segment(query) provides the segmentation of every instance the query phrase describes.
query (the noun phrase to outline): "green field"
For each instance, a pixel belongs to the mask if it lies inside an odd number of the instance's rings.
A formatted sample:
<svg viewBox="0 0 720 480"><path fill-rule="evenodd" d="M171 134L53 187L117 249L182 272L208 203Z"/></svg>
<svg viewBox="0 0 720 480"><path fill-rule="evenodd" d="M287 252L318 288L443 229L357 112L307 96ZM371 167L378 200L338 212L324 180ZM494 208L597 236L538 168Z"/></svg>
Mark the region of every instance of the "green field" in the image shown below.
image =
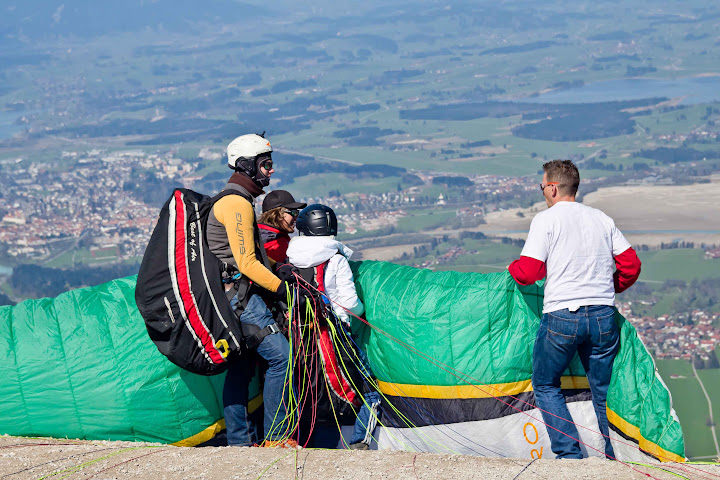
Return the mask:
<svg viewBox="0 0 720 480"><path fill-rule="evenodd" d="M642 261L642 272L637 286L618 296L618 300L643 300L649 303L643 304L636 302L633 307L634 314L640 316L658 316L684 312L690 306L708 311L720 308L712 292L714 283L720 276L720 260L705 258L703 249L670 249L655 251L639 251L638 254ZM669 280L682 280L679 284L664 283Z"/></svg>
<svg viewBox="0 0 720 480"><path fill-rule="evenodd" d="M398 220L397 229L399 231L408 233L413 232L425 232L445 225L452 220L457 218L455 209L430 209L423 211L412 211L407 216L403 217Z"/></svg>
<svg viewBox="0 0 720 480"><path fill-rule="evenodd" d="M703 383L711 400L713 409L713 418L715 425L715 431L717 436L720 436L720 410L720 369L705 369L697 371L698 375Z"/></svg>
<svg viewBox="0 0 720 480"><path fill-rule="evenodd" d="M395 191L399 183L402 187L404 183L400 177L368 178L353 179L350 183L345 175L332 173L327 174L311 175L296 178L293 182L281 185L281 188L292 192L295 198L310 198L314 197L327 196L329 192L340 189L341 193L346 194L354 192L368 194L380 194Z"/></svg>
<svg viewBox="0 0 720 480"><path fill-rule="evenodd" d="M478 252L473 254L461 255L454 259L451 263L437 266L434 270L444 271L449 270L465 272L493 273L505 270L508 264L513 260L519 257L521 248L510 244L504 244L496 240L478 240L464 239L463 246L466 250Z"/></svg>
<svg viewBox="0 0 720 480"><path fill-rule="evenodd" d="M434 250L430 250L426 256L411 258L398 262L404 264L420 264L426 261L431 261L438 257L443 255L451 249L459 246L472 253L459 255L453 258L448 263L434 264L428 268L438 271L452 271L486 273L493 273L505 270L508 264L514 259L519 257L520 251L519 247L503 243L499 240L489 238L480 240L464 239L460 245L457 239L452 239L448 242L440 242Z"/></svg>
<svg viewBox="0 0 720 480"><path fill-rule="evenodd" d="M668 387L672 395L673 406L682 425L687 458L711 456L716 454L711 431L707 423L709 416L707 401L699 383L694 376L689 361L683 360L675 360L657 359L656 364L661 376ZM673 374L682 378L672 378ZM716 371L720 374L720 370Z"/></svg>
<svg viewBox="0 0 720 480"><path fill-rule="evenodd" d="M637 252L642 262L642 272L641 279L647 281L663 281L669 279L678 279L687 281L697 278L720 277L720 261L704 259L704 249L674 249L655 251Z"/></svg>
<svg viewBox="0 0 720 480"><path fill-rule="evenodd" d="M656 316L666 315L672 312L672 307L674 302L679 298L680 294L679 292L670 292L661 296L656 303L652 306L651 313Z"/></svg>

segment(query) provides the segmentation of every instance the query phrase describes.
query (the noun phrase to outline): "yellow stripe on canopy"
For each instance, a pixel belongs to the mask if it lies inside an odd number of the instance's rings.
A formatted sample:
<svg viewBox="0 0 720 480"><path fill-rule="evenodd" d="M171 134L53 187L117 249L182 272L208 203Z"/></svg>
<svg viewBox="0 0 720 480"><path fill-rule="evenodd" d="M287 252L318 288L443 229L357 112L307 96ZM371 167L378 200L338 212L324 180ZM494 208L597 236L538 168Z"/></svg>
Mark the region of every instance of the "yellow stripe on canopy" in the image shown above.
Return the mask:
<svg viewBox="0 0 720 480"><path fill-rule="evenodd" d="M418 385L391 383L379 381L379 389L383 394L392 396L420 398L450 399L490 398L514 395L533 391L531 379L521 381L497 384L462 385L450 386ZM574 389L590 389L587 377L569 376L561 378L561 388L565 390Z"/></svg>

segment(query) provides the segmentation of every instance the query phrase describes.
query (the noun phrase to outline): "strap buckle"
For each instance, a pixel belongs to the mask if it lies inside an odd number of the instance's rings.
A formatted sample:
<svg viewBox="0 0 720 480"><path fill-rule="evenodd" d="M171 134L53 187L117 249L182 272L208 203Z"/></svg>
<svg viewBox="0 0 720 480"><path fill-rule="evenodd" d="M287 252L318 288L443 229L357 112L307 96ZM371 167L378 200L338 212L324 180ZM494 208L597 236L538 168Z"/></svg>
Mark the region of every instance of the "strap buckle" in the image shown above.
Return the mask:
<svg viewBox="0 0 720 480"><path fill-rule="evenodd" d="M265 337L269 335L280 333L282 332L276 322L261 329L256 326L249 324L243 324L244 329L246 347L251 350L257 348ZM247 335L248 330L255 330L255 334Z"/></svg>

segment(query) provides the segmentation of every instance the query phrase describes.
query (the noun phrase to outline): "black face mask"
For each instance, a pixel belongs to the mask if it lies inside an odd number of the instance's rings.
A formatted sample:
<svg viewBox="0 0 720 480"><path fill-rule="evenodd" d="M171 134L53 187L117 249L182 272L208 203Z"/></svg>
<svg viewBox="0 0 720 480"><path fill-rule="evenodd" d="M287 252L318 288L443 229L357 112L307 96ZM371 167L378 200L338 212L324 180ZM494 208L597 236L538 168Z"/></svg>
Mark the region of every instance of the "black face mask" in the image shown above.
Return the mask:
<svg viewBox="0 0 720 480"><path fill-rule="evenodd" d="M252 179L261 189L268 186L270 182L270 177L265 175L265 170L260 166L265 162L272 158L268 155L264 155L256 158L256 172Z"/></svg>

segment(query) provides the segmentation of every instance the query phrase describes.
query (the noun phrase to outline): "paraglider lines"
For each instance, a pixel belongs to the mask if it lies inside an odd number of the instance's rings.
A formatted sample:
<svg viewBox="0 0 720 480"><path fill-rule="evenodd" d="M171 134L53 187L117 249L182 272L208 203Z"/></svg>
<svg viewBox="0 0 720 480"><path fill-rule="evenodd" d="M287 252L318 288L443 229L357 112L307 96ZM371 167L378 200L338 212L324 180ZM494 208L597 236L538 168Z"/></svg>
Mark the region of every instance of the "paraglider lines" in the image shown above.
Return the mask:
<svg viewBox="0 0 720 480"><path fill-rule="evenodd" d="M338 353L343 352L347 358L354 359L353 363L358 366L361 361L356 351L352 348L353 340L345 330L333 324L335 323L331 321L327 323L327 327L333 339L333 343ZM360 392L361 390L352 377L345 362L343 355L336 355L340 369L336 371L337 366L330 364L322 364L321 367L325 370L331 369L336 376L341 376L348 381L356 392ZM306 315L310 320L304 323L297 322L301 325L317 325L318 317L316 313L323 306L319 306L314 297L315 296L309 295L307 304ZM377 390L378 386L370 376L361 369L357 371L363 376L365 381ZM406 424L412 428L417 428L407 418L388 401L387 397L385 397L388 405L396 411L397 415L403 417ZM360 397L365 405L370 410L371 420L377 423L379 422L377 414L366 401L364 397ZM331 404L332 413L337 429L341 431L339 419L333 404ZM428 438L429 442L435 443L440 447L453 453L458 453L453 451L446 446L442 445L435 440ZM308 343L312 345L318 334L310 337ZM305 292L312 293L300 283L298 283L299 287L303 289ZM316 413L315 408L313 408L311 413L314 420ZM341 434L341 443L347 448L345 441ZM326 383L326 389L329 396L330 394L329 387ZM303 365L301 369L308 370L307 365ZM307 335L297 335L301 338L308 337ZM400 443L404 443L399 439L395 439ZM314 328L313 333L318 332ZM312 401L311 406L316 405ZM314 371L318 372L319 368ZM380 395L384 395L380 391ZM415 449L420 449L415 446ZM301 403L304 405L305 401ZM301 412L300 417L303 416Z"/></svg>
<svg viewBox="0 0 720 480"><path fill-rule="evenodd" d="M21 473L49 464L77 457L114 449L115 448L103 448L88 452L80 453L64 457L28 467L18 471L0 476L0 479L6 478ZM80 443L48 443L44 444L28 444L5 446L0 448L8 448L16 446L44 446L67 445L84 445Z"/></svg>
<svg viewBox="0 0 720 480"><path fill-rule="evenodd" d="M135 458L139 458L148 455L167 449L159 446L142 446L140 447L134 447L128 448L85 462L81 464L40 477L36 480L42 480L65 473L67 474L57 479L60 480L67 477L80 470L88 466L109 458L129 451L147 448L157 448L158 450ZM108 469L127 462L125 461L118 464L108 468ZM98 472L90 477L91 478L99 472ZM132 461L133 459L127 460Z"/></svg>
<svg viewBox="0 0 720 480"><path fill-rule="evenodd" d="M280 457L274 461L269 464L256 478L256 480L259 480L272 466L291 455L295 454L296 456L296 465L297 463L297 457L298 451L296 450ZM296 471L297 473L297 468Z"/></svg>
<svg viewBox="0 0 720 480"><path fill-rule="evenodd" d="M397 397L407 405L412 406L412 410L419 413L423 413L435 420L438 420L429 410L423 407L415 400L408 396L403 397ZM382 396L395 412L400 416L402 416L406 424L412 428L419 428L411 423L401 412L399 412L380 389L378 383L373 379L369 378L369 381L372 385ZM456 434L469 442L489 451L500 457L506 457L506 456L489 448L471 440L456 431ZM450 436L444 431L433 424L432 427L442 434L450 438ZM355 346L359 348L354 340L349 335L348 337ZM472 451L480 456L485 456L474 450ZM397 385L393 385L392 388L396 389ZM451 427L447 428L454 431Z"/></svg>
<svg viewBox="0 0 720 480"><path fill-rule="evenodd" d="M387 332L371 324L364 319L356 315L348 309L330 299L331 302L343 309L348 313L366 325L429 362L471 386L491 396L500 402L515 410L528 416L541 423L547 427L556 430L604 456L617 461L625 465L629 468L650 477L649 473L641 472L627 463L617 459L557 429L540 420L533 417L528 413L504 401L481 387L486 386L503 393L500 389L491 385L486 385L469 375L459 371L433 358L414 347L393 336ZM563 418L564 420L586 430L604 436L601 432L597 432L590 428ZM644 452L651 453L637 445L618 440L618 442ZM521 399L505 394L518 401L529 405L538 410L543 411L543 410ZM699 469L695 469L703 473L711 475L715 477L720 477L720 475L713 474ZM672 467L684 471L687 469L680 467ZM545 412L558 418L562 418L555 415L549 412ZM475 380L475 384L469 382L468 380ZM308 284L309 287L317 290L313 286ZM671 461L668 457L661 457Z"/></svg>
<svg viewBox="0 0 720 480"><path fill-rule="evenodd" d="M136 460L143 457L158 453L164 450L155 450L157 451L146 453L146 454L131 458L122 462L116 464L110 467L108 467L93 474L89 477L87 477L88 480L105 471L110 470L119 466L120 465ZM147 448L152 448L150 447L144 447Z"/></svg>
<svg viewBox="0 0 720 480"><path fill-rule="evenodd" d="M398 410L392 402L383 394L375 380L363 373L366 380L374 389L378 391L385 401L388 406L394 411L397 416L401 418L404 423L410 428L418 429L418 427L411 422L402 412ZM460 453L453 450L448 445L442 445L437 441L427 436L426 440L436 444L444 450L454 453ZM444 435L449 437L450 436L435 425L432 427ZM501 456L489 448L479 444L471 442L491 452ZM359 348L352 338L346 333L346 337L357 347ZM353 353L358 362L361 361L354 350ZM381 426L386 426L380 422L375 414L375 418ZM405 436L405 440L411 443L413 442ZM413 444L414 449L419 450L418 446ZM409 405L409 400L401 400ZM417 432L419 436L425 436L421 432ZM406 443L396 438L399 443ZM485 456L475 451L480 456ZM345 349L344 344L341 344ZM364 397L363 400L365 402Z"/></svg>
<svg viewBox="0 0 720 480"><path fill-rule="evenodd" d="M436 451L447 451L453 453L459 453L446 444L442 444L437 440L428 436L402 412L396 408L386 395L381 391L376 381L365 373L362 369L358 369L366 382L376 390L384 399L385 407L391 409L398 418L408 427L417 430L418 437L425 437L426 444L436 444ZM356 350L348 347L353 345L359 348L350 334L343 329L336 328L331 321L328 325L331 331L336 348L342 349L348 358L356 360L352 361L357 365L362 362ZM319 307L311 291L303 285L307 283L299 277L296 289L299 294L300 288L308 294L308 306L312 302L314 308L306 309L306 316L312 316L311 320L301 325L312 325L317 319L316 312ZM402 440L389 431L385 431L400 444L411 450L422 450L419 445L415 445L410 438L404 435ZM351 382L356 392L361 390L352 379L342 355L337 357L347 379ZM506 456L478 443L472 441L458 433L457 435L466 439L470 443L500 457ZM421 412L413 404L412 400L403 398L397 398L406 404L410 410L414 410L420 416ZM433 429L449 439L452 438L446 430L453 430L449 427L442 429L436 425L432 425ZM362 401L371 411L372 418L381 425L386 426L378 418L376 412L372 410L363 396ZM470 448L473 453L480 456L487 456L476 450ZM340 430L338 417L333 410L336 424ZM429 416L434 417L430 412L424 410ZM316 413L314 408L312 412L314 418ZM340 335L338 331L342 331L342 338ZM299 338L306 338L300 334ZM407 441L413 445L406 445ZM343 445L345 440L341 438Z"/></svg>

